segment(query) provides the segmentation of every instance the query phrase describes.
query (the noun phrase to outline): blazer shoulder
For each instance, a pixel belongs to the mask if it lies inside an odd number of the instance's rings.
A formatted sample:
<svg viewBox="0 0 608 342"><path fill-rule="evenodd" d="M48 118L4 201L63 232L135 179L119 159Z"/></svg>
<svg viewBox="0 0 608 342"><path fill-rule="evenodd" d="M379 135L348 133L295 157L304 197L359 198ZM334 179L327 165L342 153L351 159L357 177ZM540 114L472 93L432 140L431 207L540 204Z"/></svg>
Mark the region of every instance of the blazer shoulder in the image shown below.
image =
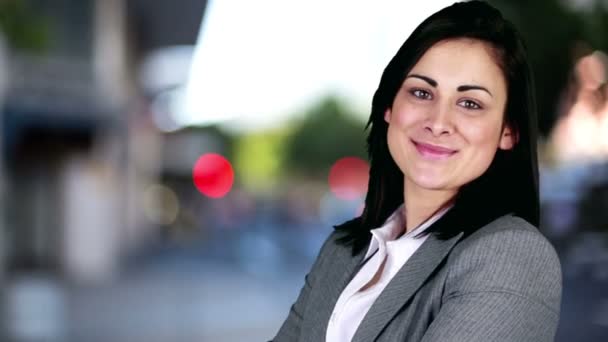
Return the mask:
<svg viewBox="0 0 608 342"><path fill-rule="evenodd" d="M329 233L327 237L323 243L318 253L315 261L313 265L313 270L318 269L324 269L329 267L333 262L337 258L346 258L350 257L350 249L337 241L344 236L346 233L338 230L334 230Z"/></svg>
<svg viewBox="0 0 608 342"><path fill-rule="evenodd" d="M520 217L505 215L482 227L456 245L450 256L448 282L458 291L492 291L507 292L541 302L555 312L559 312L561 299L562 281L561 263L553 245L548 240L537 228Z"/></svg>
<svg viewBox="0 0 608 342"><path fill-rule="evenodd" d="M474 233L472 235L482 236L486 234L490 234L501 231L526 231L532 233L540 233L536 227L521 217L510 214L506 214L497 218L484 226L480 228Z"/></svg>
<svg viewBox="0 0 608 342"><path fill-rule="evenodd" d="M500 217L480 228L473 233L458 244L460 250L473 248L486 249L491 249L494 245L498 243L511 250L515 250L519 253L529 254L533 255L540 254L545 254L550 258L557 258L557 254L551 242L532 224L520 217L509 214ZM534 246L538 248L527 248Z"/></svg>
<svg viewBox="0 0 608 342"><path fill-rule="evenodd" d="M445 265L446 271L441 279L442 283L439 312L423 336L423 341L553 341L560 317L561 297L561 277L560 266L554 248L538 229L521 218L510 215L505 215L480 228L470 235L460 239L451 252Z"/></svg>
<svg viewBox="0 0 608 342"><path fill-rule="evenodd" d="M475 232L458 243L449 257L449 272L448 281L459 291L503 291L538 301L549 307L555 312L559 312L561 297L562 275L560 261L554 247L548 240L536 227L519 217L511 215L505 215L480 228Z"/></svg>

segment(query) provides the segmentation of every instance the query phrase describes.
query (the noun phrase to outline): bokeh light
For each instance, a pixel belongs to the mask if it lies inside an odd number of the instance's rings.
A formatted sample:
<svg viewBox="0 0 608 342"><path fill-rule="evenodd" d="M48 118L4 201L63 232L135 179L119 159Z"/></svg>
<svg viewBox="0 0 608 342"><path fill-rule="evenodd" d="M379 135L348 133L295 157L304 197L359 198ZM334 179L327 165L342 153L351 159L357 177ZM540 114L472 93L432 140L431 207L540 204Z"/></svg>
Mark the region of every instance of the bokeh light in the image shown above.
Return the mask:
<svg viewBox="0 0 608 342"><path fill-rule="evenodd" d="M353 200L358 199L366 194L369 176L369 166L367 162L360 158L354 157L344 157L334 163L330 170L328 180L330 189L335 196L344 200Z"/></svg>
<svg viewBox="0 0 608 342"><path fill-rule="evenodd" d="M221 155L213 153L209 153L201 156L194 165L193 172L193 177L194 183L199 192L211 198L220 198L226 195L231 190L234 179L234 172L231 163Z"/></svg>
<svg viewBox="0 0 608 342"><path fill-rule="evenodd" d="M158 184L148 186L144 194L144 212L147 218L152 222L157 224L166 225L172 224L176 219L179 213L179 201L177 196L173 190L166 186Z"/></svg>

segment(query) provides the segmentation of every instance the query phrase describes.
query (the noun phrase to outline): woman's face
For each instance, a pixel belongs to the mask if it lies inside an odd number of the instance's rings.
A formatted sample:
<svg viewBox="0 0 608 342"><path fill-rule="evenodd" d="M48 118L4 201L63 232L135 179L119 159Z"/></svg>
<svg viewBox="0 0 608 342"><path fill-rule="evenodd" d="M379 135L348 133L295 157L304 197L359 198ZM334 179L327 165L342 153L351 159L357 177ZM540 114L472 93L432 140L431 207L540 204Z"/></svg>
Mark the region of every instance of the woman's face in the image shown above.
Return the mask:
<svg viewBox="0 0 608 342"><path fill-rule="evenodd" d="M439 42L429 49L407 75L390 108L385 111L385 121L389 124L387 136L388 146L392 157L405 176L405 186L411 190L441 190L455 195L459 188L480 176L488 169L498 148L511 150L516 140L509 127L503 127L503 118L507 97L507 86L503 73L497 64L487 43L469 39L453 39Z"/></svg>

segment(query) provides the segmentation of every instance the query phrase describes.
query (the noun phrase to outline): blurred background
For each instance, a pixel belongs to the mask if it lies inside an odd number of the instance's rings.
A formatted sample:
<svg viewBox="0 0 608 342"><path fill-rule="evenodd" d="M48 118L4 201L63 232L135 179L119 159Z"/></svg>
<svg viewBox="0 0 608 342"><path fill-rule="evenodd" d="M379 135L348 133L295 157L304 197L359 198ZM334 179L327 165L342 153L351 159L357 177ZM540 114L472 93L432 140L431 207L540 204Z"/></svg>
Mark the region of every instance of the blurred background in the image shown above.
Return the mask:
<svg viewBox="0 0 608 342"><path fill-rule="evenodd" d="M360 213L368 180L364 128L373 95L383 68L412 30L425 18L451 1L396 1L354 2L345 0L293 2L274 0L0 0L0 341L263 341L272 337L282 323L319 248L333 226ZM608 340L608 15L608 1L602 0L491 1L525 34L535 74L539 106L542 218L541 231L556 245L564 272L564 295L558 341L604 341Z"/></svg>

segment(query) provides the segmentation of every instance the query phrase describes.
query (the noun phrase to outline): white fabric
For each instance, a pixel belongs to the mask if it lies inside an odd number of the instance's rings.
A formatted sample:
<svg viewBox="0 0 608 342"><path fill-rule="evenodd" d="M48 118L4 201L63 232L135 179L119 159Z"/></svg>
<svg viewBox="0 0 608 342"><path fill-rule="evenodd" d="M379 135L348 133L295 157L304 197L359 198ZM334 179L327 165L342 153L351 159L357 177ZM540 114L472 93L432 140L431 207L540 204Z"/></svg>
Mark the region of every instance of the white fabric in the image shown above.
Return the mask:
<svg viewBox="0 0 608 342"><path fill-rule="evenodd" d="M368 250L364 260L368 260L342 292L333 310L326 334L326 342L350 342L362 320L378 296L399 270L426 239L427 236L416 238L414 236L425 230L445 214L451 207L443 209L411 231L399 237L405 228L404 208L403 203L386 221L382 227L371 230L372 236Z"/></svg>

